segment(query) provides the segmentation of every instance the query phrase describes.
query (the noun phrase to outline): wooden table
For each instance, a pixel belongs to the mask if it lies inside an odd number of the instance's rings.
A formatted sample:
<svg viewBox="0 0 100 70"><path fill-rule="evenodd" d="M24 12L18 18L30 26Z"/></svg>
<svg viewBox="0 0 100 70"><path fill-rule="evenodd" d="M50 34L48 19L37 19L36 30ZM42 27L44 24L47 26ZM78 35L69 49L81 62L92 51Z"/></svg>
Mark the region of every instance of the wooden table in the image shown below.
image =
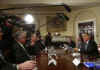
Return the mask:
<svg viewBox="0 0 100 70"><path fill-rule="evenodd" d="M83 65L82 67L81 65L81 70L94 70L94 68L87 68L87 67Z"/></svg>
<svg viewBox="0 0 100 70"><path fill-rule="evenodd" d="M38 64L38 69L41 70L76 70L74 65L72 64L72 60L71 56L64 53L65 52L60 49L57 49L57 57L59 57L55 60L57 60L57 65L55 66L48 66L48 55L44 53L42 53L40 57L38 59L38 63L37 66Z"/></svg>

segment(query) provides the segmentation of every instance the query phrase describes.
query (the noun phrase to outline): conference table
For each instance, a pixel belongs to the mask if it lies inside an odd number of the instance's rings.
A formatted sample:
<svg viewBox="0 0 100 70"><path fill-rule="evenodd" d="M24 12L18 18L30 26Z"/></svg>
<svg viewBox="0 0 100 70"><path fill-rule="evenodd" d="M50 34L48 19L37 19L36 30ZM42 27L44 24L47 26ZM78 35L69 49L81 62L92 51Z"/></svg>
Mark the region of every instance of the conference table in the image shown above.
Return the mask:
<svg viewBox="0 0 100 70"><path fill-rule="evenodd" d="M55 60L57 61L57 65L55 66L48 66L48 61L49 61L48 57L48 53L41 53L40 57L39 55L37 59L37 64L38 70L76 70L76 68L74 64L72 62L73 58L70 54L66 54L64 50L62 49L55 49L56 51L56 56Z"/></svg>

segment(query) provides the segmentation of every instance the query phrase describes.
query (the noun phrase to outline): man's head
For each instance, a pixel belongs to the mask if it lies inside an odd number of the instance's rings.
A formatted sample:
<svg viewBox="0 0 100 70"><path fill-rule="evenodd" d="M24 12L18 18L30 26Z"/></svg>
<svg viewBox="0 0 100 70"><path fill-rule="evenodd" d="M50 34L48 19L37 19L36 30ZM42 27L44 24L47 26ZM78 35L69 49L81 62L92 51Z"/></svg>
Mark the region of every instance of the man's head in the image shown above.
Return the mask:
<svg viewBox="0 0 100 70"><path fill-rule="evenodd" d="M31 34L31 41L35 42L36 40L37 42L37 38L38 39L36 34Z"/></svg>
<svg viewBox="0 0 100 70"><path fill-rule="evenodd" d="M22 31L19 31L15 33L14 36L15 40L16 40L21 43L24 44L26 43L26 32Z"/></svg>
<svg viewBox="0 0 100 70"><path fill-rule="evenodd" d="M83 35L82 33L82 38L84 42L86 42L91 39L90 38L89 34L85 33Z"/></svg>

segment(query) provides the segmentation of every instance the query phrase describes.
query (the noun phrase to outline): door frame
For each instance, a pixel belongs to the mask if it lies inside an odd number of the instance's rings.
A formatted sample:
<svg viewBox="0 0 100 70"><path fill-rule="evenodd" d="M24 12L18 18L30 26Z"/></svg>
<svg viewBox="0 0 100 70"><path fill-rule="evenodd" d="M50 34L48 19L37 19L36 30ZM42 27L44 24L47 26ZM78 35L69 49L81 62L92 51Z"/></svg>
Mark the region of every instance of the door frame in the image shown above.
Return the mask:
<svg viewBox="0 0 100 70"><path fill-rule="evenodd" d="M80 21L76 21L75 24L76 24L75 28L76 32L75 30L76 41L76 43L78 38L79 34L78 36L79 31L78 26L79 23L92 22L94 23L94 39L97 43L97 39L96 35L97 37L96 30L96 19L95 18L93 19L84 20Z"/></svg>

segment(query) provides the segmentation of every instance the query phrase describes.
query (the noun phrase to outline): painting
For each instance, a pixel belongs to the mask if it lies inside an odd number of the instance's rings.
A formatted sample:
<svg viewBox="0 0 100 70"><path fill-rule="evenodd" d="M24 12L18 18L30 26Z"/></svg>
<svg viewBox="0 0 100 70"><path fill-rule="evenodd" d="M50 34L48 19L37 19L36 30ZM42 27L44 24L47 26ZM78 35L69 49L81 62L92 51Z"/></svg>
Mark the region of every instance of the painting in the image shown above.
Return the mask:
<svg viewBox="0 0 100 70"><path fill-rule="evenodd" d="M66 31L66 22L62 19L58 17L54 16L47 16L47 31L50 32L61 32Z"/></svg>

